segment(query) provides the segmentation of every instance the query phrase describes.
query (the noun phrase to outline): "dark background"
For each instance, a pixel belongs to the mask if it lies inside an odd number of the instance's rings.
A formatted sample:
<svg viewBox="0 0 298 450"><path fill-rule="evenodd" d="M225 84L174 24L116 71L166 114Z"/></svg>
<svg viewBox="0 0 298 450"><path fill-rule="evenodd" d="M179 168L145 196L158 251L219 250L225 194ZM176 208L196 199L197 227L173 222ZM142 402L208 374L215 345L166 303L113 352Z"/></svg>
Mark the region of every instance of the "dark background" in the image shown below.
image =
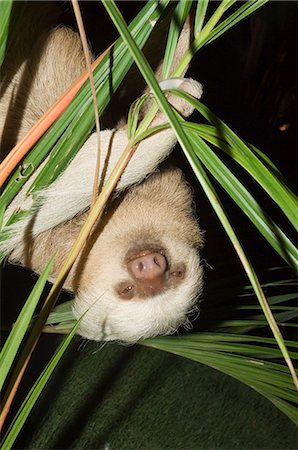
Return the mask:
<svg viewBox="0 0 298 450"><path fill-rule="evenodd" d="M101 351L99 343L88 343L78 340L72 346L31 415L17 444L17 448L104 448L108 444L110 449L175 449L232 448L297 449L297 431L290 421L263 398L244 385L218 372L190 361L160 352L140 347L127 348L109 344ZM292 188L296 189L297 159L296 152L297 2L268 2L270 3L197 54L188 74L201 82L204 88L203 102L242 137L264 151L282 171ZM205 232L206 244L202 255L206 266L206 286L200 316L193 326L200 331L208 322L212 308L212 290L222 279L226 288L246 282L243 271L223 231L178 148L174 153L177 162L184 170L195 191L197 215ZM262 277L265 267L283 264L221 190L222 199L247 253ZM2 319L5 326L15 320L17 311L28 294L36 279L31 272L8 264L4 267L2 281ZM98 54L118 37L99 2L84 2L81 5L93 53ZM29 387L60 341L60 336L43 335L25 381ZM249 183L256 196L292 237L293 231L266 197L243 175L239 173ZM143 3L122 1L118 3L128 22L137 12ZM64 23L75 27L70 4L66 2L59 2Z"/></svg>

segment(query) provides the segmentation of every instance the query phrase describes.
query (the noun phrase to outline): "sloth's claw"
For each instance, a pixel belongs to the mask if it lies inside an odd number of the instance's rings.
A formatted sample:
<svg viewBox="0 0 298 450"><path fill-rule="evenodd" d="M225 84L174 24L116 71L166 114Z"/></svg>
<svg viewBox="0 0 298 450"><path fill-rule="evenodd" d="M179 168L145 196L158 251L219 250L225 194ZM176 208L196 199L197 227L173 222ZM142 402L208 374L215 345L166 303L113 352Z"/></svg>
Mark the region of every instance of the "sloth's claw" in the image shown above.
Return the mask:
<svg viewBox="0 0 298 450"><path fill-rule="evenodd" d="M165 91L175 89L184 91L191 95L197 99L200 99L203 91L202 86L200 83L190 78L174 78L170 79L164 80L159 83L162 90ZM183 116L188 117L193 111L193 106L185 100L177 96L171 94L167 96L169 101Z"/></svg>

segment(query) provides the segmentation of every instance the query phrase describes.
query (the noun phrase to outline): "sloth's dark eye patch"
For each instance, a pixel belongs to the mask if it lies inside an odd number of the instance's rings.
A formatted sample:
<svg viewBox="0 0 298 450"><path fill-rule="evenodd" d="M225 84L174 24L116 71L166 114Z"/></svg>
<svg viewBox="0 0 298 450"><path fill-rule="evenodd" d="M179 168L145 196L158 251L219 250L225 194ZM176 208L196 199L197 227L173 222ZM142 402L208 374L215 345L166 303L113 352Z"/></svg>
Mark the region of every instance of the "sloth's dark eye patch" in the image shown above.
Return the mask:
<svg viewBox="0 0 298 450"><path fill-rule="evenodd" d="M174 283L174 284L178 283L184 279L186 275L186 268L184 264L181 264L171 267L170 274L170 282Z"/></svg>
<svg viewBox="0 0 298 450"><path fill-rule="evenodd" d="M184 277L184 273L180 270L176 270L178 271L174 271L170 274L176 278L182 278Z"/></svg>
<svg viewBox="0 0 298 450"><path fill-rule="evenodd" d="M116 291L119 296L123 299L126 300L130 300L134 297L135 293L135 285L132 284L128 282L120 282L116 287Z"/></svg>

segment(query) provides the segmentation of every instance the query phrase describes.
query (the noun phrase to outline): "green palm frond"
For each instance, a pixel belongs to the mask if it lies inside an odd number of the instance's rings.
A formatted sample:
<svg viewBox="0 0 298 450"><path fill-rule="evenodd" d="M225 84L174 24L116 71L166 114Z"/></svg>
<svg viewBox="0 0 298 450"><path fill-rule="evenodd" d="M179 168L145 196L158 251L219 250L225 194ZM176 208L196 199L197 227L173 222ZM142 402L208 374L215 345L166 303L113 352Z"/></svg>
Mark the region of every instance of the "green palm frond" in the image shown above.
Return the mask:
<svg viewBox="0 0 298 450"><path fill-rule="evenodd" d="M290 375L285 366L280 363L281 353L277 347L274 339L243 335L212 333L196 333L178 337L161 337L144 341L142 345L169 352L193 360L211 367L231 376L246 384L267 398L294 422L298 426L298 411L297 407L298 397ZM298 360L298 343L287 342L292 360Z"/></svg>

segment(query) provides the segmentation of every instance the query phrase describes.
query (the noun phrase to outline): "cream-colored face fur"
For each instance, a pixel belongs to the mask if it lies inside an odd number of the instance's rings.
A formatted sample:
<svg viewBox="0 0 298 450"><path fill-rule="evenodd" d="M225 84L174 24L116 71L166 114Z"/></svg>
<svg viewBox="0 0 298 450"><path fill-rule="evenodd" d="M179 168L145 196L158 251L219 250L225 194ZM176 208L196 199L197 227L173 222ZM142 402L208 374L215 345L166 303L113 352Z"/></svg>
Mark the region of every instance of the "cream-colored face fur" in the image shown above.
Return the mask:
<svg viewBox="0 0 298 450"><path fill-rule="evenodd" d="M187 320L187 316L195 307L195 302L201 290L202 282L202 269L200 265L199 250L202 241L199 228L192 212L191 193L179 170L167 170L155 174L138 186L132 189L115 210L98 236L89 252L84 253L82 269L74 270L72 281L76 295L73 309L76 317L81 317L87 310L80 327L80 333L85 337L96 340L116 340L131 342L159 334L171 333ZM153 264L158 270L149 278L136 278L132 261L139 263L153 260L152 254L158 260Z"/></svg>
<svg viewBox="0 0 298 450"><path fill-rule="evenodd" d="M121 267L121 264L115 265L115 260L106 263L103 269L99 271L91 282L86 291L80 288L76 294L73 309L75 315L78 319L87 311L81 322L79 332L83 337L93 340L115 340L123 342L135 342L142 339L162 334L168 334L174 332L179 326L187 321L187 315L195 310L195 302L200 292L202 281L202 270L199 264L199 258L196 250L172 241L170 247L181 250L175 255L178 261L187 261L185 268L186 272L184 280L174 287L162 290L155 295L144 298L137 295L131 299L126 299L119 297L115 291L119 281L133 284L133 280L129 277L125 268ZM175 261L173 254L171 258Z"/></svg>
<svg viewBox="0 0 298 450"><path fill-rule="evenodd" d="M193 215L191 193L179 170L162 170L154 174L155 169L170 153L176 142L176 137L172 129L168 128L154 134L141 142L116 187L116 191L121 194L111 203L109 211L95 229L69 276L65 287L74 293L74 313L78 319L84 314L80 329L81 335L89 339L133 342L153 335L170 333L187 320L187 314L195 308L195 300L201 291L202 277L199 256L201 237L198 225ZM0 100L0 139L3 154L8 153L15 144L80 75L84 68L84 57L78 36L66 27L52 28L51 3L45 7L30 1L25 8L22 40L13 42L3 68L0 89L3 94ZM3 232L9 233L9 238L0 244L0 252L8 256L10 262L19 262L40 273L54 251L56 258L50 280L53 280L77 237L91 201L94 170L97 157L97 139L92 133L62 175L48 187L35 195L36 203L26 193L38 171L27 181L6 211ZM128 142L126 127L122 120L116 121L115 128L101 131L101 179L106 180ZM179 88L200 99L202 86L194 80L182 78L160 82L163 89ZM191 30L188 21L181 34L174 60L174 68L187 48ZM181 98L168 94L168 101L186 118L192 113L193 107ZM11 226L5 226L5 222L16 208L31 208L29 214ZM162 41L158 33L158 43L148 47L148 56L154 56L157 78L160 79L161 66L155 52ZM126 77L131 90L135 88L137 75L134 68L134 76ZM165 118L160 111L150 126L165 123Z"/></svg>

